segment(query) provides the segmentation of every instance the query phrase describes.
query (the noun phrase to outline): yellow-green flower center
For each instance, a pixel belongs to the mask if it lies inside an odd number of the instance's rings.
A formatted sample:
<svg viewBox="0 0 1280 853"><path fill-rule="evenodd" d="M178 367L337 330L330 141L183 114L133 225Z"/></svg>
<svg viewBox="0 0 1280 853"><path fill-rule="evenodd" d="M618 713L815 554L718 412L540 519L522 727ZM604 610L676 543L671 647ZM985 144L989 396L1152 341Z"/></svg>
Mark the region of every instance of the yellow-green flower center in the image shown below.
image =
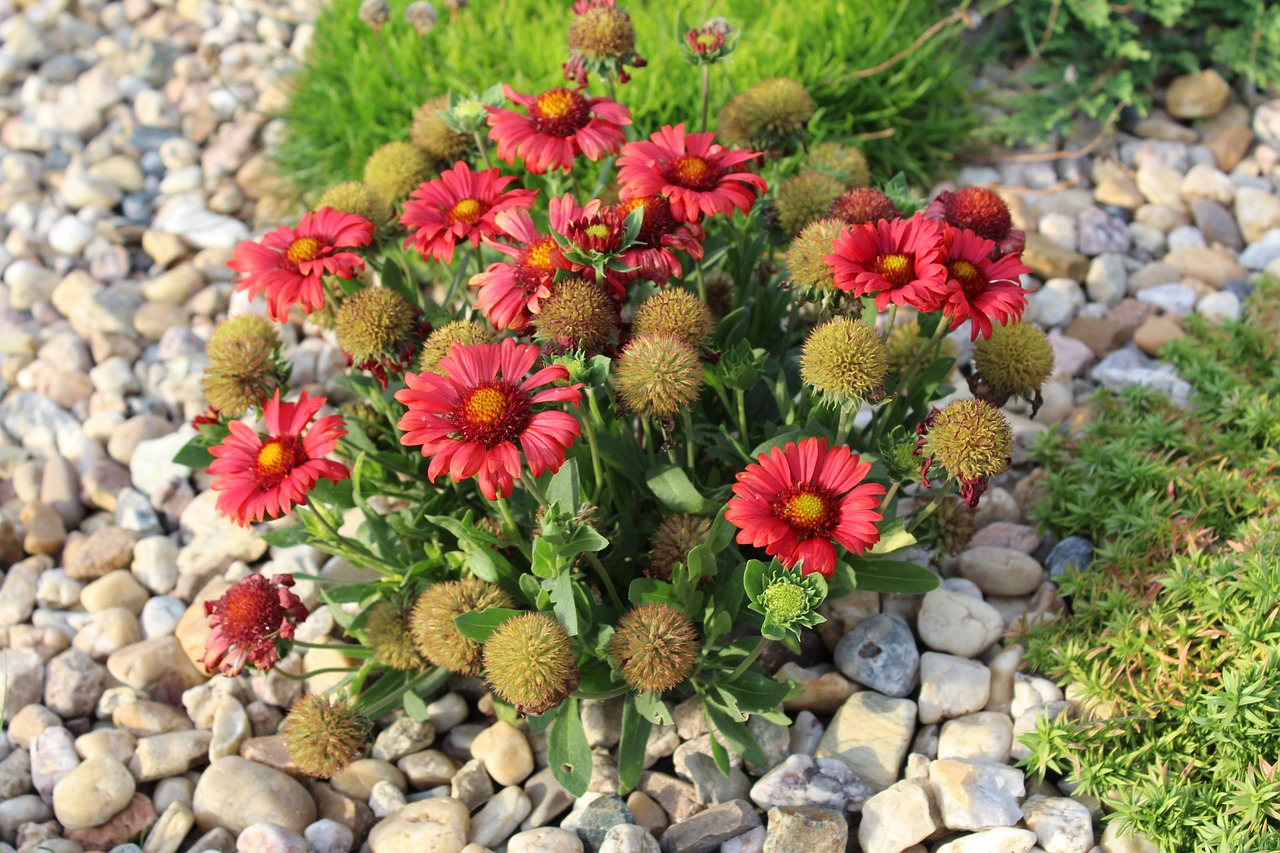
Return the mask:
<svg viewBox="0 0 1280 853"><path fill-rule="evenodd" d="M496 423L506 414L508 407L508 396L498 389L491 387L482 387L473 392L464 405L464 411L467 418L472 424L490 426Z"/></svg>
<svg viewBox="0 0 1280 853"><path fill-rule="evenodd" d="M586 234L591 237L599 239L608 237L610 233L610 229L605 224L594 224L586 227Z"/></svg>
<svg viewBox="0 0 1280 853"><path fill-rule="evenodd" d="M902 287L908 284L912 278L914 259L912 254L899 254L878 255L873 265L874 271L883 277L895 288Z"/></svg>
<svg viewBox="0 0 1280 853"><path fill-rule="evenodd" d="M470 224L476 221L484 211L484 205L476 199L468 198L457 202L449 212L448 217L448 224L453 224L459 222Z"/></svg>
<svg viewBox="0 0 1280 853"><path fill-rule="evenodd" d="M767 613L780 622L789 622L804 614L808 609L807 598L802 588L792 583L784 581L778 581L765 589L762 596Z"/></svg>
<svg viewBox="0 0 1280 853"><path fill-rule="evenodd" d="M295 265L314 260L321 254L323 247L320 241L313 237L303 237L294 241L286 251L285 256L288 261Z"/></svg>

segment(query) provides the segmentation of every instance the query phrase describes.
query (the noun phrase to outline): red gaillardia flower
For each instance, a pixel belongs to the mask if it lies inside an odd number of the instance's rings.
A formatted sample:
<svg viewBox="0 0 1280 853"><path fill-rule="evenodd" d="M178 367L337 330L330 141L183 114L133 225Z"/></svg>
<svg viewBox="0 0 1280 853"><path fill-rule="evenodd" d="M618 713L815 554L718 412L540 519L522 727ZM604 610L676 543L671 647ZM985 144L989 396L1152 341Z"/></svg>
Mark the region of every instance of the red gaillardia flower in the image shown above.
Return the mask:
<svg viewBox="0 0 1280 853"><path fill-rule="evenodd" d="M925 219L945 221L951 227L971 230L980 237L993 241L996 255L1021 252L1025 248L1026 232L1012 228L1012 216L1007 204L997 193L984 187L972 186L953 192L943 191L922 211Z"/></svg>
<svg viewBox="0 0 1280 853"><path fill-rule="evenodd" d="M897 219L851 226L843 231L833 243L834 252L825 259L833 269L835 286L856 296L875 295L876 310L883 311L890 304L907 305L923 312L936 311L946 294L947 270L943 263L945 256L941 226L917 215L908 220Z"/></svg>
<svg viewBox="0 0 1280 853"><path fill-rule="evenodd" d="M404 249L412 247L425 257L430 256L439 262L447 264L451 262L455 245L462 240L469 240L478 247L482 237L493 237L499 234L494 217L506 210L531 207L537 191L524 189L503 190L516 178L512 176L501 177L497 168L473 173L464 161L458 161L453 168L444 170L438 178L419 185L405 204L399 223L415 231L405 240Z"/></svg>
<svg viewBox="0 0 1280 853"><path fill-rule="evenodd" d="M881 538L875 524L883 519L877 509L886 489L883 485L862 482L872 466L844 446L828 449L826 439L810 438L764 453L737 476L725 518L739 528L736 542L760 547L790 568L803 559L802 574L819 573L828 578L833 577L836 563L835 541L859 555Z"/></svg>
<svg viewBox="0 0 1280 853"><path fill-rule="evenodd" d="M321 275L334 275L348 280L365 265L359 254L340 250L345 247L362 247L370 244L374 231L374 224L362 216L324 208L306 213L295 227L282 226L265 235L260 242L244 241L239 243L228 266L246 276L238 282L237 289L247 291L252 299L265 290L270 317L281 322L286 322L290 307L297 302L307 314L319 309L324 301Z"/></svg>
<svg viewBox="0 0 1280 853"><path fill-rule="evenodd" d="M561 87L553 88L535 96L520 94L504 84L503 90L507 98L527 109L527 115L498 107L487 107L490 129L488 137L497 142L497 156L513 165L517 157L524 158L526 169L533 174L542 174L550 170L571 170L575 156L582 154L594 162L617 152L626 140L622 127L631 123L630 111L625 107L605 97L586 97L576 91Z"/></svg>
<svg viewBox="0 0 1280 853"><path fill-rule="evenodd" d="M1032 271L1021 263L1019 254L1005 254L994 261L990 259L995 248L993 241L981 237L967 229L948 228L943 240L946 247L947 291L942 311L950 320L949 329L957 329L966 319L971 321L971 340L991 337L993 320L1001 325L1019 321L1027 305L1027 296L1020 283L1020 276Z"/></svg>
<svg viewBox="0 0 1280 853"><path fill-rule="evenodd" d="M209 449L215 460L205 472L218 478L210 488L218 492L217 507L220 514L243 526L268 518L277 518L289 513L294 505L306 505L308 493L321 477L337 483L350 475L347 468L340 463L322 458L334 450L338 439L347 434L341 415L328 415L307 426L327 400L323 397L310 397L303 391L296 403L281 402L278 388L274 397L264 405L263 419L269 433L265 439L242 421L229 421L230 433L222 444Z"/></svg>
<svg viewBox="0 0 1280 853"><path fill-rule="evenodd" d="M308 610L302 602L289 588L295 584L290 574L276 574L270 580L262 574L251 574L234 583L219 599L204 602L205 615L209 617L211 630L206 641L206 652L201 662L208 672L219 668L228 677L238 676L249 663L261 671L270 670L279 660L278 640L293 639L296 624L308 618Z"/></svg>
<svg viewBox="0 0 1280 853"><path fill-rule="evenodd" d="M510 257L514 261L493 263L470 279L469 285L480 288L475 305L496 329L522 331L528 327L533 314L537 312L540 300L548 295L557 270L577 271L582 268L565 261L555 237L540 234L526 210L514 209L496 214L495 224L500 237L516 241L515 246L486 237L485 241L488 246ZM589 202L585 208L578 207L572 196L566 194L549 202L550 223L554 230L563 231L573 219L596 214L601 204L597 201Z"/></svg>
<svg viewBox="0 0 1280 853"><path fill-rule="evenodd" d="M620 194L623 200L660 194L669 200L674 218L686 222L697 222L702 215L732 214L735 208L747 214L759 194L768 189L765 180L754 173L734 170L739 166L760 156L758 152L742 150L731 151L713 142L714 133L686 134L683 123L665 127L651 135L650 139L626 143L618 160L620 182L624 185Z"/></svg>
<svg viewBox="0 0 1280 853"><path fill-rule="evenodd" d="M576 407L581 398L582 383L533 390L570 376L563 366L548 366L526 377L542 352L538 346L518 344L508 337L499 344L455 345L437 366L444 373L405 374L407 387L394 396L409 409L397 425L404 433L400 441L405 446L421 445L422 456L433 456L427 473L430 481L447 471L456 483L478 474L482 494L490 500L511 495L514 479L522 475L521 450L533 476L558 471L565 461L565 452L582 433L578 420L566 412L555 410L534 411L534 407L543 403L569 401Z"/></svg>
<svg viewBox="0 0 1280 853"><path fill-rule="evenodd" d="M624 282L642 278L663 286L673 277L682 276L682 265L673 250L683 251L696 261L701 261L704 255L703 241L706 235L703 227L695 222L680 222L672 215L670 202L661 195L633 197L616 205L617 215L624 220L639 207L644 207L643 219L636 243L620 256L624 264L631 268L629 272L611 271L610 276Z"/></svg>

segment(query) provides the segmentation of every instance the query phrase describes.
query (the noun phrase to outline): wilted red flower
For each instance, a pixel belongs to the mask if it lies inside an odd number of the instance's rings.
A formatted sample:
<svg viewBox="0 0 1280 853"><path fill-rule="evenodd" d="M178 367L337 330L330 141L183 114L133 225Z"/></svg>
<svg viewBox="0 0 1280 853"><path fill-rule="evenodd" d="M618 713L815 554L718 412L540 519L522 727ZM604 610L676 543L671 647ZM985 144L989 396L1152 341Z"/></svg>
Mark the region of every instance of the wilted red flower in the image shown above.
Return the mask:
<svg viewBox="0 0 1280 853"><path fill-rule="evenodd" d="M246 276L237 283L237 290L247 291L251 300L265 290L270 317L281 322L286 321L291 306L297 302L307 314L322 307L324 299L321 277L329 274L348 280L365 265L360 255L340 249L367 246L373 237L374 224L364 217L324 207L305 214L295 228L282 226L265 235L260 242L246 241L239 243L228 266L233 270Z"/></svg>
<svg viewBox="0 0 1280 853"><path fill-rule="evenodd" d="M220 514L243 526L267 517L277 518L289 513L294 505L306 505L308 493L321 477L337 482L349 477L348 469L340 463L322 458L334 450L338 439L347 434L342 416L332 415L321 418L308 428L308 424L327 401L324 397L310 397L303 391L296 403L281 402L279 389L265 405L262 417L269 433L265 439L242 421L229 421L230 433L220 445L209 449L215 460L205 472L217 478L210 488L218 492L217 509Z"/></svg>
<svg viewBox="0 0 1280 853"><path fill-rule="evenodd" d="M949 328L955 330L966 320L971 320L971 340L991 337L993 321L1003 325L1020 320L1027 304L1027 296L1020 283L1020 276L1032 272L1020 261L1020 255L1009 254L990 260L996 244L968 230L948 227L944 238L946 247L947 289L942 311L950 320Z"/></svg>
<svg viewBox="0 0 1280 853"><path fill-rule="evenodd" d="M1021 252L1025 247L1026 238L1025 231L1012 229L1012 216L1007 204L996 192L983 187L973 186L961 189L955 192L943 191L924 209L923 216L927 219L945 222L952 227L971 230L980 237L993 241L996 255Z"/></svg>
<svg viewBox="0 0 1280 853"><path fill-rule="evenodd" d="M682 276L682 265L673 250L683 251L696 261L702 260L704 253L705 228L695 222L680 222L672 215L670 203L661 195L650 195L631 198L616 205L617 215L624 220L637 208L643 206L644 210L642 225L637 236L637 243L622 253L622 262L631 269L627 272L611 271L609 277L625 283L641 277L663 286L672 278Z"/></svg>
<svg viewBox="0 0 1280 853"><path fill-rule="evenodd" d="M289 588L295 584L290 574L276 574L269 581L263 574L251 574L236 582L218 599L203 604L212 629L206 641L206 652L201 662L208 671L219 669L227 676L236 677L248 663L263 671L270 670L279 660L278 640L293 639L296 624L308 618L308 610L302 602Z"/></svg>
<svg viewBox="0 0 1280 853"><path fill-rule="evenodd" d="M747 214L759 194L768 189L765 179L753 173L733 169L760 156L758 152L743 150L731 151L713 142L714 133L686 134L682 123L674 127L665 126L646 140L627 143L617 161L622 200L661 194L670 201L672 215L678 220L695 223L703 215L732 214L735 208Z"/></svg>
<svg viewBox="0 0 1280 853"><path fill-rule="evenodd" d="M851 226L842 231L833 244L834 252L825 259L833 269L835 286L856 296L875 295L876 310L883 311L890 304L907 305L923 312L937 311L946 294L947 270L943 263L945 258L941 226L917 215L908 220L897 219Z"/></svg>
<svg viewBox="0 0 1280 853"><path fill-rule="evenodd" d="M465 161L458 161L453 168L444 170L438 178L421 184L406 203L399 223L414 230L406 240L403 248L413 247L425 257L429 256L442 263L451 263L455 245L462 240L469 240L478 247L482 237L496 237L499 232L494 218L505 210L531 207L537 191L524 189L503 190L516 178L512 176L501 177L497 168L473 173Z"/></svg>
<svg viewBox="0 0 1280 853"><path fill-rule="evenodd" d="M455 345L437 366L444 373L405 374L407 387L394 396L409 409L397 425L404 433L400 442L407 446L421 445L423 456L433 457L427 473L430 481L447 471L456 483L478 474L482 494L490 500L511 495L514 479L522 475L521 450L533 476L558 471L565 461L565 452L581 434L581 426L571 414L556 410L535 411L533 407L543 403L569 401L576 406L581 398L582 383L533 390L570 376L563 366L548 366L527 377L542 351L535 345L520 345L508 337L499 344Z"/></svg>
<svg viewBox="0 0 1280 853"><path fill-rule="evenodd" d="M862 554L881 538L875 524L883 519L877 509L886 489L883 485L862 482L872 466L844 446L828 449L826 439L811 438L763 453L737 476L725 518L739 528L736 542L760 547L790 568L803 559L802 574L819 573L829 578L835 574L836 554L833 542L838 542L853 553Z"/></svg>
<svg viewBox="0 0 1280 853"><path fill-rule="evenodd" d="M571 170L575 156L582 154L594 162L617 152L626 139L622 126L631 124L630 111L625 107L605 97L588 98L573 90L561 87L553 88L535 96L518 93L505 84L502 89L508 99L526 108L527 115L498 107L487 107L490 130L487 137L497 142L497 156L513 165L517 157L524 158L526 169L533 174L542 174L550 170Z"/></svg>
<svg viewBox="0 0 1280 853"><path fill-rule="evenodd" d="M512 258L513 262L495 262L469 280L471 286L480 288L475 305L496 329L522 331L528 327L532 314L537 312L539 301L548 295L557 270L580 271L583 267L567 262L553 236L540 234L527 211L517 209L500 212L495 218L498 236L516 241L516 246L486 237L486 245ZM570 194L551 200L549 206L550 222L554 230L563 231L572 220L595 214L601 204L597 201L589 202L585 208L578 206Z"/></svg>

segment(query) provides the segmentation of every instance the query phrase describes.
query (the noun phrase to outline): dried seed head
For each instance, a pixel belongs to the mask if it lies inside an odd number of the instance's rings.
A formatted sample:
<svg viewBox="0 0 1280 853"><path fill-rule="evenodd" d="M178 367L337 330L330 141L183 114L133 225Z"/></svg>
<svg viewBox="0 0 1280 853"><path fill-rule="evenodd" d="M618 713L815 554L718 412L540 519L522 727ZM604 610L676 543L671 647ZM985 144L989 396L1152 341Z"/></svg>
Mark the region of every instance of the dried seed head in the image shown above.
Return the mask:
<svg viewBox="0 0 1280 853"><path fill-rule="evenodd" d="M475 321L454 320L435 329L427 338L423 344L418 361L419 371L443 373L438 367L440 359L447 355L452 347L456 343L466 346L483 343L488 344L497 342L497 337L490 328Z"/></svg>
<svg viewBox="0 0 1280 853"><path fill-rule="evenodd" d="M384 225L390 219L392 211L391 206L382 196L362 181L347 181L332 186L321 196L317 203L317 208L328 207L338 211L354 214L363 217L378 226Z"/></svg>
<svg viewBox="0 0 1280 853"><path fill-rule="evenodd" d="M662 519L650 540L649 563L644 573L647 577L670 581L674 566L687 560L689 551L705 542L710 529L710 519L683 513Z"/></svg>
<svg viewBox="0 0 1280 853"><path fill-rule="evenodd" d="M367 287L358 291L344 301L335 318L335 329L339 345L358 364L370 359L375 359L391 351L404 342L413 326L417 314L404 298L391 289L383 287Z"/></svg>
<svg viewBox="0 0 1280 853"><path fill-rule="evenodd" d="M870 182L870 174L867 160L859 149L832 141L821 143L810 150L806 162L809 169L833 176L846 187L868 186Z"/></svg>
<svg viewBox="0 0 1280 853"><path fill-rule="evenodd" d="M574 277L554 283L550 295L540 300L539 310L535 317L535 339L541 343L553 345L562 349L596 350L616 337L617 329L616 321L617 309L612 299L597 283Z"/></svg>
<svg viewBox="0 0 1280 853"><path fill-rule="evenodd" d="M419 598L410 615L410 631L414 645L418 651L429 663L455 673L466 675L479 675L481 671L481 646L461 633L452 620L463 613L497 607L514 607L514 601L497 586L474 578L464 580L436 583L426 589Z"/></svg>
<svg viewBox="0 0 1280 853"><path fill-rule="evenodd" d="M1052 374L1054 362L1052 347L1043 331L1032 323L1014 323L1004 326L993 326L991 337L976 342L973 355L973 364L982 379L1001 392L1008 394L1027 394L1037 392Z"/></svg>
<svg viewBox="0 0 1280 853"><path fill-rule="evenodd" d="M451 129L441 114L449 109L449 95L443 95L426 102L414 113L410 136L411 142L423 151L436 166L451 165L468 152L473 144L472 138L466 134Z"/></svg>
<svg viewBox="0 0 1280 853"><path fill-rule="evenodd" d="M515 707L520 713L538 715L557 705L578 687L580 679L573 642L556 619L545 613L526 613L504 621L490 636L483 648L484 673L487 682L497 696Z"/></svg>
<svg viewBox="0 0 1280 853"><path fill-rule="evenodd" d="M633 55L635 47L635 28L627 12L608 6L595 6L575 18L568 33L568 48L592 60L623 60Z"/></svg>
<svg viewBox="0 0 1280 853"><path fill-rule="evenodd" d="M202 391L209 402L218 412L232 418L240 417L253 408L259 407L279 389L285 389L285 384L276 357L281 344L277 329L264 318L252 315L242 315L219 324L211 336L206 349L207 365L201 380Z"/></svg>
<svg viewBox="0 0 1280 853"><path fill-rule="evenodd" d="M609 647L610 656L626 682L637 690L663 692L677 686L690 674L697 659L699 646L696 630L688 618L673 606L662 603L647 603L629 610L619 621Z"/></svg>
<svg viewBox="0 0 1280 853"><path fill-rule="evenodd" d="M409 613L397 604L385 601L376 605L368 614L365 624L365 633L377 661L396 670L404 671L424 668L425 663L414 646L407 619Z"/></svg>
<svg viewBox="0 0 1280 853"><path fill-rule="evenodd" d="M840 220L824 218L807 225L792 242L786 257L786 265L791 281L796 285L818 291L834 291L834 271L825 258L833 252L833 243L846 225Z"/></svg>
<svg viewBox="0 0 1280 853"><path fill-rule="evenodd" d="M720 136L729 144L741 145L759 150L785 148L802 137L817 105L802 84L786 76L760 80L729 100L720 112L718 128Z"/></svg>
<svg viewBox="0 0 1280 853"><path fill-rule="evenodd" d="M918 319L913 318L895 325L889 332L886 342L888 349L890 371L900 374L910 365L926 342L928 338L920 337ZM956 344L948 337L943 337L938 355L939 358L955 359L957 354Z"/></svg>
<svg viewBox="0 0 1280 853"><path fill-rule="evenodd" d="M621 353L615 362L615 383L619 397L627 409L644 417L667 420L699 398L703 384L703 370L696 351L684 341L669 335L648 335L634 338Z"/></svg>
<svg viewBox="0 0 1280 853"><path fill-rule="evenodd" d="M324 779L330 778L347 766L364 749L371 727L369 721L358 715L345 698L324 694L314 694L303 697L294 704L284 722L283 729L288 750L293 761L308 775Z"/></svg>
<svg viewBox="0 0 1280 853"><path fill-rule="evenodd" d="M829 175L815 171L804 171L786 180L779 190L775 203L778 223L789 238L794 237L810 224L824 217L834 201L840 196L844 189L840 181Z"/></svg>
<svg viewBox="0 0 1280 853"><path fill-rule="evenodd" d="M425 153L410 142L397 141L384 144L374 151L366 162L363 176L364 182L390 204L397 204L407 198L411 192L431 176L432 164Z"/></svg>
<svg viewBox="0 0 1280 853"><path fill-rule="evenodd" d="M637 310L633 319L633 331L636 336L655 335L670 335L676 337L695 348L701 348L709 342L715 330L715 320L706 304L693 293L678 287L670 287L659 291L646 299Z"/></svg>
<svg viewBox="0 0 1280 853"><path fill-rule="evenodd" d="M882 190L870 187L854 187L845 192L833 201L826 215L851 225L873 224L882 219L891 220L902 215L897 206Z"/></svg>
<svg viewBox="0 0 1280 853"><path fill-rule="evenodd" d="M815 328L803 345L800 359L801 379L837 402L850 401L874 395L882 388L888 372L888 352L884 342L870 325L845 317L838 317Z"/></svg>

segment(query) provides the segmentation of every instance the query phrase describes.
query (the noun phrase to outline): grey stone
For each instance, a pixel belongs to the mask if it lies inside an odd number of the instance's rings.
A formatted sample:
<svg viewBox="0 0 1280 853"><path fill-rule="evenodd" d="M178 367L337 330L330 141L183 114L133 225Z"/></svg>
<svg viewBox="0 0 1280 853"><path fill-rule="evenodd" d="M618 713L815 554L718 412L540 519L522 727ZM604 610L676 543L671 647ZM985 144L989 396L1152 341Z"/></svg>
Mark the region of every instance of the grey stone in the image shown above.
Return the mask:
<svg viewBox="0 0 1280 853"><path fill-rule="evenodd" d="M1087 257L1105 253L1125 253L1130 249L1131 239L1127 225L1123 220L1109 215L1096 207L1091 207L1078 215L1078 250Z"/></svg>
<svg viewBox="0 0 1280 853"><path fill-rule="evenodd" d="M750 799L763 809L785 806L833 809L840 811L857 811L876 791L841 760L832 758L815 759L806 754L796 754L789 757L763 777L751 788Z"/></svg>
<svg viewBox="0 0 1280 853"><path fill-rule="evenodd" d="M768 828L763 850L767 853L844 853L849 839L849 828L847 820L841 812L823 809L784 807L776 807L768 811Z"/></svg>
<svg viewBox="0 0 1280 853"><path fill-rule="evenodd" d="M620 824L636 824L635 817L622 799L615 795L605 795L591 802L582 812L574 828L582 842L586 853L598 853L610 829Z"/></svg>
<svg viewBox="0 0 1280 853"><path fill-rule="evenodd" d="M1045 560L1045 566L1051 578L1056 578L1062 575L1070 568L1075 571L1080 572L1086 571L1091 565L1093 560L1093 547L1091 542L1083 537L1073 535L1065 538L1054 546Z"/></svg>
<svg viewBox="0 0 1280 853"><path fill-rule="evenodd" d="M761 819L750 802L742 800L732 802L712 807L668 828L659 840L662 853L710 853L718 848L724 842L761 825Z"/></svg>
<svg viewBox="0 0 1280 853"><path fill-rule="evenodd" d="M103 690L107 673L104 667L94 661L81 650L73 648L59 654L49 662L45 681L44 704L65 719L88 716L94 709Z"/></svg>
<svg viewBox="0 0 1280 853"><path fill-rule="evenodd" d="M905 697L917 686L919 674L919 653L910 628L904 619L896 614L883 613L862 622L840 640L834 652L836 666L852 680L888 696Z"/></svg>
<svg viewBox="0 0 1280 853"><path fill-rule="evenodd" d="M711 756L700 753L693 753L686 758L686 766L700 802L706 805L713 805L746 798L752 784L743 772L735 767L730 767L728 775L722 774Z"/></svg>
<svg viewBox="0 0 1280 853"><path fill-rule="evenodd" d="M1239 251L1243 246L1243 238L1232 214L1223 204L1209 199L1198 198L1191 201L1190 206L1194 221L1209 243L1218 243Z"/></svg>

